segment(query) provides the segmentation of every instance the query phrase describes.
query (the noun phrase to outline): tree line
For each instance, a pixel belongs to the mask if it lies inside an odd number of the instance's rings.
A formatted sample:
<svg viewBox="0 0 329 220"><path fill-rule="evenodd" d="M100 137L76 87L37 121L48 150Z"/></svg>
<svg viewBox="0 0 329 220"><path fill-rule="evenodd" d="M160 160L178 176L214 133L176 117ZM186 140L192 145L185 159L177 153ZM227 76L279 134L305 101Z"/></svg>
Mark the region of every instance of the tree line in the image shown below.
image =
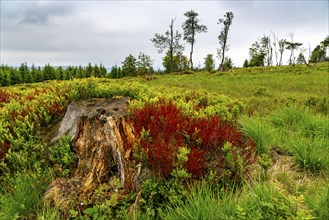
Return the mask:
<svg viewBox="0 0 329 220"><path fill-rule="evenodd" d="M40 66L36 67L33 63L30 68L27 63L23 63L17 68L11 67L3 64L0 68L0 86L8 86L23 83L27 83L42 82L48 80L67 80L75 78L103 77L109 77L106 68L102 64L98 65L96 64L92 66L90 62L86 67L78 66L69 66L64 68L60 66L56 68L47 63L42 69Z"/></svg>

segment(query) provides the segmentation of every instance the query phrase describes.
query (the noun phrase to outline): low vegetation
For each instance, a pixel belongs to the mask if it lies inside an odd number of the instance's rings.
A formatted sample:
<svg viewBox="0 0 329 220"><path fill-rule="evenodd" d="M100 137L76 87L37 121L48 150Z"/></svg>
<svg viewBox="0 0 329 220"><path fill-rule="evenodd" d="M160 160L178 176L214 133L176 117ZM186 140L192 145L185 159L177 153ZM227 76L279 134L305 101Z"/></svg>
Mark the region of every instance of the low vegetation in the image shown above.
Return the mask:
<svg viewBox="0 0 329 220"><path fill-rule="evenodd" d="M315 67L309 68L302 66L233 69L224 73L199 72L186 75L156 75L152 81L141 77L127 77L120 79L94 78L21 84L0 88L0 219L329 219L329 188L328 181L329 161L328 78L328 63L322 63ZM111 181L117 191L111 189L106 181L92 194L101 199L86 201L80 206L56 207L43 201L43 196L52 179L69 177L74 169L76 157L68 137L64 137L51 149L44 140L51 126L62 118L69 103L75 100L97 98L110 98L115 96L130 96L128 121L133 125L137 140L133 146L125 146L131 149L133 159L149 169L153 176L142 184L140 191L125 191L123 198L118 191L124 190L118 181Z"/></svg>

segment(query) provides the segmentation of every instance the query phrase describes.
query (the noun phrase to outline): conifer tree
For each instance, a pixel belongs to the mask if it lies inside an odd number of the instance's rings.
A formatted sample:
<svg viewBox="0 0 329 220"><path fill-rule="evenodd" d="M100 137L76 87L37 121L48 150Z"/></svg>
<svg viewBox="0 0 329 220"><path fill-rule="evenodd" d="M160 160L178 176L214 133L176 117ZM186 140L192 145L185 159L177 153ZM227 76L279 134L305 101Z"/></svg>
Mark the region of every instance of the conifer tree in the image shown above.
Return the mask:
<svg viewBox="0 0 329 220"><path fill-rule="evenodd" d="M183 23L182 27L184 32L184 40L191 45L190 56L190 67L193 71L193 53L194 45L196 41L195 36L198 33L207 32L207 28L205 25L201 25L199 19L197 18L199 14L194 11L195 10L190 10L183 14L187 17L187 20Z"/></svg>

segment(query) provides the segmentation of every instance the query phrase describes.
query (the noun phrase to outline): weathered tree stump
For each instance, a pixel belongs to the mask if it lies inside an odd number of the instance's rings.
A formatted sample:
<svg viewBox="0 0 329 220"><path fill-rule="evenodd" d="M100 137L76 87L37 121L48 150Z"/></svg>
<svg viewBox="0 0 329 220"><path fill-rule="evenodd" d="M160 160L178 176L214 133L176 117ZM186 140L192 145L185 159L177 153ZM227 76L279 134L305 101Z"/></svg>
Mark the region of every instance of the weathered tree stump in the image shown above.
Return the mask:
<svg viewBox="0 0 329 220"><path fill-rule="evenodd" d="M114 178L119 178L121 185L124 189L138 191L142 182L149 177L149 173L147 169L141 167L141 164L136 164L131 158L131 150L135 140L133 129L126 119L129 98L115 98L110 100L100 99L74 102L69 105L65 115L57 129L53 134L52 143L56 142L61 136L66 135L72 136L72 146L78 157L78 162L72 176L66 179L60 178L54 180L50 185L45 195L45 201L52 203L58 207L62 208L74 206L88 200L93 194L95 190L99 185L110 181Z"/></svg>

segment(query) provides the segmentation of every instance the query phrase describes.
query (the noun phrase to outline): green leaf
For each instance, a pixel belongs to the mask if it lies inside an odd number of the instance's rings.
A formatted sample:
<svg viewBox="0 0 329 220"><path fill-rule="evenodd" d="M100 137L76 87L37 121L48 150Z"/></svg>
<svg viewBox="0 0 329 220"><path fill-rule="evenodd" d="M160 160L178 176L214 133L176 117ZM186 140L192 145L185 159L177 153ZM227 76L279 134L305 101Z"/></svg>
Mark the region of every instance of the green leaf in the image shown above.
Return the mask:
<svg viewBox="0 0 329 220"><path fill-rule="evenodd" d="M112 194L110 200L106 200L106 205L109 207L113 207L117 205L117 195L116 194Z"/></svg>
<svg viewBox="0 0 329 220"><path fill-rule="evenodd" d="M70 216L71 217L73 217L74 218L78 216L78 211L74 210L69 210Z"/></svg>
<svg viewBox="0 0 329 220"><path fill-rule="evenodd" d="M93 216L93 214L98 212L98 208L95 206L93 206L93 207L85 209L83 212L83 213L88 215Z"/></svg>

